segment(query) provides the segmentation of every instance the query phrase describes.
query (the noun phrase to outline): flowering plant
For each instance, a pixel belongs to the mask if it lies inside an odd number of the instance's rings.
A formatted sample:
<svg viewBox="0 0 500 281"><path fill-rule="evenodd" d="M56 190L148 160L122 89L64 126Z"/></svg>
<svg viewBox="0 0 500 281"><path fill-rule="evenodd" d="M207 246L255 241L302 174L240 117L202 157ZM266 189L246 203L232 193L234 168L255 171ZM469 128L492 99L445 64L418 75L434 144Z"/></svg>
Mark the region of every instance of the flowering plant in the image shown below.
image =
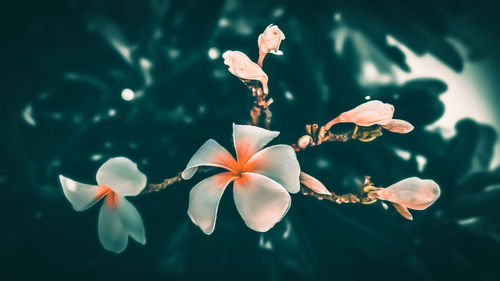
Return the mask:
<svg viewBox="0 0 500 281"><path fill-rule="evenodd" d="M382 135L382 129L398 133L410 133L414 128L409 122L393 118L394 106L377 100L369 101L339 115L324 125L312 124L305 125L305 134L291 145L274 145L264 148L270 142L278 136L279 132L270 130L272 118L270 106L273 101L269 95L268 76L262 69L266 53L281 54L280 45L286 35L276 26L270 24L258 38L259 56L258 62L254 63L247 55L238 51L226 51L222 56L230 72L237 77L251 90L254 101L250 114L250 125L233 125L233 140L236 157L212 139L207 140L194 154L183 171L159 184L147 184L146 176L139 171L135 163L124 157L111 158L101 166L97 173L97 185L82 184L61 175L60 180L64 194L76 211L83 211L105 197L98 219L99 238L105 249L119 254L126 248L129 236L142 244L146 242L144 226L140 214L124 196L135 196L145 193L160 191L178 182L190 180L202 165L221 168L226 171L207 177L192 187L189 197L188 216L205 234L213 234L220 200L227 186L233 182L233 194L236 208L247 226L254 231L266 232L285 217L292 203L291 194L299 193L340 204L347 203L371 204L380 200L390 202L404 218L413 219L408 209L423 210L433 204L440 195L440 187L433 181L411 177L400 181L386 188L374 186L370 177L366 176L358 193L338 195L331 191L319 180L303 171L296 157L296 153L329 142L345 142L351 140L370 142ZM335 125L340 123L353 123L355 128L339 134L333 130Z"/></svg>

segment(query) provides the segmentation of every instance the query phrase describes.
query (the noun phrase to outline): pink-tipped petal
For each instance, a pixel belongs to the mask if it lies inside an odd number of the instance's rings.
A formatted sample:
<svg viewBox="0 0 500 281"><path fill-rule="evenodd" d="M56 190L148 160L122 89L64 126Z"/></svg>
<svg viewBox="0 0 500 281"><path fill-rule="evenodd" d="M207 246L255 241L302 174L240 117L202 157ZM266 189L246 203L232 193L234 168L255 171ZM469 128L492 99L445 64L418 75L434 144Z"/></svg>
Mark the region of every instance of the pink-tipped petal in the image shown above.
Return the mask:
<svg viewBox="0 0 500 281"><path fill-rule="evenodd" d="M413 125L406 121L398 119L393 119L385 125L382 126L383 128L392 132L399 133L403 134L411 132L414 128Z"/></svg>
<svg viewBox="0 0 500 281"><path fill-rule="evenodd" d="M235 177L232 173L226 172L209 177L200 182L191 189L190 193L188 214L194 224L198 226L205 234L209 235L214 231L218 207L222 194L227 186Z"/></svg>
<svg viewBox="0 0 500 281"><path fill-rule="evenodd" d="M434 203L440 195L440 189L437 183L431 180L423 180L416 177L412 177L400 181L386 188L378 190L376 194L378 198L384 200L401 205L410 209L421 210L425 209Z"/></svg>
<svg viewBox="0 0 500 281"><path fill-rule="evenodd" d="M102 190L96 185L90 185L77 182L73 180L60 175L59 178L65 195L68 200L76 211L82 211L87 209L93 205L103 197L107 194L99 191Z"/></svg>
<svg viewBox="0 0 500 281"><path fill-rule="evenodd" d="M230 171L234 171L238 166L235 159L233 157L228 151L213 139L209 139L204 143L192 157L188 163L186 167L182 173L182 178L187 180L193 177L197 170L198 166L210 166L223 168Z"/></svg>
<svg viewBox="0 0 500 281"><path fill-rule="evenodd" d="M110 204L106 200L103 204L100 211L98 221L98 235L101 243L106 250L116 253L121 253L126 249L129 235L141 244L146 244L145 232L141 217L135 208L123 197L117 196L117 198L112 200L117 200L116 205Z"/></svg>
<svg viewBox="0 0 500 281"><path fill-rule="evenodd" d="M362 104L348 111L341 114L331 121L324 126L328 130L333 125L337 123L354 123L360 126L371 126L376 124L380 125L384 125L391 121L394 113L394 106L377 100L373 100Z"/></svg>
<svg viewBox="0 0 500 281"><path fill-rule="evenodd" d="M124 157L115 157L117 158L112 158L105 162L99 169L96 176L97 181L100 186L106 186L121 196L133 196L137 195L145 188L147 180L146 176L137 169L137 164Z"/></svg>
<svg viewBox="0 0 500 281"><path fill-rule="evenodd" d="M259 174L251 173L243 173L240 179L235 180L234 185L234 198L237 209L247 226L252 229L259 232L265 232L269 230L285 216L291 204L291 197L285 188L278 183L267 177Z"/></svg>
<svg viewBox="0 0 500 281"><path fill-rule="evenodd" d="M257 173L266 176L280 184L291 193L297 193L300 189L300 167L295 152L291 146L287 145L274 145L261 150L252 156L248 161L243 169L248 172Z"/></svg>
<svg viewBox="0 0 500 281"><path fill-rule="evenodd" d="M400 214L405 218L409 220L413 220L413 218L411 214L407 208L398 204L394 203L392 203L395 208L398 212Z"/></svg>
<svg viewBox="0 0 500 281"><path fill-rule="evenodd" d="M313 177L301 171L300 176L300 182L308 188L316 193L324 195L333 195L328 190L320 181Z"/></svg>
<svg viewBox="0 0 500 281"><path fill-rule="evenodd" d="M279 135L279 132L267 130L259 127L248 125L239 125L233 124L233 139L236 151L238 162L240 166L244 166L249 159L262 148L266 145L272 140Z"/></svg>

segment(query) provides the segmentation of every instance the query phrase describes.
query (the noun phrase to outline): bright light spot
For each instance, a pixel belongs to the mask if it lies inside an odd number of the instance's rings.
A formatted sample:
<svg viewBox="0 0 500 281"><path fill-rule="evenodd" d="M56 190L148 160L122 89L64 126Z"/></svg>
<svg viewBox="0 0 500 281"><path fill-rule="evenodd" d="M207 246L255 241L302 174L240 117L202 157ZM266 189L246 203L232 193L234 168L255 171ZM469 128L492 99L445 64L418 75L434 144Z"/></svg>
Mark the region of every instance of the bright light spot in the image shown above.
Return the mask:
<svg viewBox="0 0 500 281"><path fill-rule="evenodd" d="M108 114L108 116L112 117L116 115L116 110L112 108L113 109L109 109Z"/></svg>
<svg viewBox="0 0 500 281"><path fill-rule="evenodd" d="M281 7L277 7L279 8L276 8L273 12L272 16L275 18L277 18L283 16L284 12L284 9Z"/></svg>
<svg viewBox="0 0 500 281"><path fill-rule="evenodd" d="M229 21L225 18L221 18L218 23L219 26L221 27L225 27L229 26Z"/></svg>
<svg viewBox="0 0 500 281"><path fill-rule="evenodd" d="M427 164L427 158L421 155L417 155L416 157L417 165L418 163L418 168L419 172L423 172L424 169L426 164Z"/></svg>
<svg viewBox="0 0 500 281"><path fill-rule="evenodd" d="M202 104L201 103L198 107L198 110L199 114L203 114L206 113L206 106Z"/></svg>
<svg viewBox="0 0 500 281"><path fill-rule="evenodd" d="M100 121L101 121L102 117L99 115L95 115L93 119L93 122L97 122L96 123Z"/></svg>
<svg viewBox="0 0 500 281"><path fill-rule="evenodd" d="M130 101L134 99L134 93L131 89L125 88L127 89L123 89L121 95L122 99L126 101Z"/></svg>
<svg viewBox="0 0 500 281"><path fill-rule="evenodd" d="M370 100L372 98L369 96L365 96L365 100Z"/></svg>
<svg viewBox="0 0 500 281"><path fill-rule="evenodd" d="M476 217L470 217L470 218L459 220L457 220L457 223L460 225L467 225L472 224L478 221L478 218Z"/></svg>
<svg viewBox="0 0 500 281"><path fill-rule="evenodd" d="M342 16L340 12L336 12L334 15L334 19L337 23L338 22L342 20Z"/></svg>
<svg viewBox="0 0 500 281"><path fill-rule="evenodd" d="M177 59L180 55L180 51L177 49L169 49L167 53L170 58L173 59Z"/></svg>
<svg viewBox="0 0 500 281"><path fill-rule="evenodd" d="M284 95L287 100L289 101L293 101L294 99L294 98L293 94L289 91L285 91Z"/></svg>
<svg viewBox="0 0 500 281"><path fill-rule="evenodd" d="M286 224L286 228L283 234L283 239L288 239L290 235L292 226L291 225L291 224L287 219Z"/></svg>
<svg viewBox="0 0 500 281"><path fill-rule="evenodd" d="M103 156L100 154L94 154L92 155L91 156L91 160L94 161L100 161L98 160L102 159Z"/></svg>
<svg viewBox="0 0 500 281"><path fill-rule="evenodd" d="M328 159L324 158L319 158L321 159L318 159L316 163L317 167L321 169L325 169L329 167L330 167L330 161Z"/></svg>
<svg viewBox="0 0 500 281"><path fill-rule="evenodd" d="M404 160L408 161L411 157L411 153L408 151L400 149L395 148L394 150L397 155Z"/></svg>
<svg viewBox="0 0 500 281"><path fill-rule="evenodd" d="M259 243L259 247L263 248L261 249L272 250L273 248L273 246L270 240L266 241L265 242L264 235L265 234L261 234L260 236Z"/></svg>
<svg viewBox="0 0 500 281"><path fill-rule="evenodd" d="M500 185L492 185L494 186L489 186L483 191L488 192L489 192L497 190L500 190Z"/></svg>
<svg viewBox="0 0 500 281"><path fill-rule="evenodd" d="M363 64L363 73L364 79L368 81L372 81L376 80L379 73L374 64L369 62L367 62Z"/></svg>
<svg viewBox="0 0 500 281"><path fill-rule="evenodd" d="M22 113L23 119L30 125L34 127L35 125L36 127L36 122L33 117L33 108L31 104L28 104L25 108Z"/></svg>
<svg viewBox="0 0 500 281"><path fill-rule="evenodd" d="M140 64L142 68L147 69L151 68L152 64L150 60L149 62L149 60L145 58L141 58L140 60Z"/></svg>
<svg viewBox="0 0 500 281"><path fill-rule="evenodd" d="M217 59L220 55L220 52L218 48L214 47L213 47L209 49L208 54L209 58L213 60Z"/></svg>

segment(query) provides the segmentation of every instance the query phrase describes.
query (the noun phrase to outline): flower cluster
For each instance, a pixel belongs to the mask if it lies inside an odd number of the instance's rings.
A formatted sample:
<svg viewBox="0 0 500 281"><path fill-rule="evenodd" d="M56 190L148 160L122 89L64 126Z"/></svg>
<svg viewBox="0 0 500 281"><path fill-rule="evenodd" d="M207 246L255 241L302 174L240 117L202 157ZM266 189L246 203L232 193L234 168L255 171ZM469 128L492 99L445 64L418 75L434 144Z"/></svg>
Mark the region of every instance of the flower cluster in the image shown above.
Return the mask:
<svg viewBox="0 0 500 281"><path fill-rule="evenodd" d="M145 231L141 216L136 209L125 197L139 195L144 192L159 191L174 183L191 179L201 166L209 166L223 169L224 171L205 178L192 187L189 196L188 216L207 236L214 231L219 203L227 187L232 183L235 206L245 224L251 229L258 232L266 232L283 219L291 205L292 199L290 195L300 191L304 194L338 203L358 203L369 204L381 200L391 202L398 212L408 219L414 219L408 209L423 210L433 204L440 195L440 188L436 182L415 177L404 179L386 188L374 186L367 176L360 193L339 195L329 191L321 181L302 171L295 153L309 146L319 145L328 141L345 141L350 138L356 138L362 141L370 141L380 135L381 128L398 133L409 133L414 127L406 121L393 118L395 106L374 100L362 104L339 115L324 126L306 125L307 134L294 145L274 145L266 147L280 133L256 126L233 124L233 141L236 158L215 140L209 139L195 152L183 171L173 178L167 179L161 184L150 184L146 190L147 178L130 159L122 157L111 158L102 165L97 172L95 185L81 183L60 175L60 181L64 194L77 212L85 210L104 198L99 214L98 223L99 240L105 249L117 253L124 251L127 246L129 236L141 244L146 244ZM282 31L275 25L269 25L258 38L259 60L256 64L240 51L226 51L222 56L230 72L248 84L258 80L262 86L251 88L257 98L251 113L252 123L256 125L260 112L264 111L269 125L271 115L268 107L272 100L265 100L268 93L268 77L261 67L266 53L283 54L279 49L281 42L285 37ZM329 130L337 123L356 123L355 131L336 136Z"/></svg>

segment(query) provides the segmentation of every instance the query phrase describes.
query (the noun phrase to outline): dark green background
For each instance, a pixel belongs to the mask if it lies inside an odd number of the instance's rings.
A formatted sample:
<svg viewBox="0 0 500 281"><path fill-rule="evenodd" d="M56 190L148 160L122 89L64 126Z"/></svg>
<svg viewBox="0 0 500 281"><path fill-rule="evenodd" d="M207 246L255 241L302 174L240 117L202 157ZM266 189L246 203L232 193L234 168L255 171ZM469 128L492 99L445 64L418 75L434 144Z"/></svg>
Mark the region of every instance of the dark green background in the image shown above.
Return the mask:
<svg viewBox="0 0 500 281"><path fill-rule="evenodd" d="M432 54L455 71L462 72L465 60L498 62L498 8L490 1L324 1L317 3L310 1L82 1L19 1L3 4L4 20L1 109L0 211L2 215L0 238L0 280L496 280L500 246L498 206L500 191L491 187L500 184L500 169L489 170L497 135L493 128L468 119L456 124L457 135L447 141L438 133L423 129L441 117L445 108L439 98L447 90L447 84L432 77L411 81L402 85L359 85L357 78L360 72L359 50L377 50L385 59L374 62L383 69L392 64L410 72L400 49L385 44L388 33L418 54ZM270 93L274 100L272 129L282 131L275 143L293 143L303 132L304 123L325 123L337 114L364 102L367 95L396 105L396 117L407 120L416 126L410 135L387 134L370 143L353 142L328 144L298 154L302 169L320 179L336 193L356 192L363 175L371 175L376 185L386 186L411 175L433 179L441 185L442 196L429 210L414 213L415 221L406 221L392 209L385 210L379 205L338 205L293 194L292 208L284 220L263 236L245 227L235 208L230 188L223 197L214 234L207 236L191 223L186 213L190 188L204 177L199 175L166 191L131 199L144 218L148 242L144 248L131 240L128 248L121 256L104 251L97 238L97 206L83 213L75 213L64 197L56 177L60 174L92 184L96 170L109 157L121 155L135 160L151 182L159 182L183 169L191 156L206 139L212 138L231 149L231 123L247 124L252 100L249 91L227 71L221 58L211 61L206 52L214 46L221 50L240 50L257 60L256 38L270 22L276 24L287 34L282 46L285 55L267 57L263 68L269 76ZM371 45L363 46L347 40L342 57L333 52L332 32L340 23L360 32ZM130 64L108 43L110 38L124 38L133 48ZM152 84L146 88L138 63L141 56L152 62ZM144 96L127 103L119 95L124 88L144 89ZM463 58L445 38L458 38L469 50L468 58ZM30 126L21 116L30 105L36 126ZM424 170L419 172L415 157L418 153L428 159ZM394 154L394 147L411 152L408 162ZM220 18L228 19L228 27L220 27ZM294 100L285 99L285 91L293 92ZM342 14L342 22L334 21L336 11ZM457 223L475 217L473 224ZM94 154L102 155L102 160L91 160ZM110 109L116 110L116 116L107 116ZM479 100L482 93L469 93ZM495 109L499 100L489 100Z"/></svg>

